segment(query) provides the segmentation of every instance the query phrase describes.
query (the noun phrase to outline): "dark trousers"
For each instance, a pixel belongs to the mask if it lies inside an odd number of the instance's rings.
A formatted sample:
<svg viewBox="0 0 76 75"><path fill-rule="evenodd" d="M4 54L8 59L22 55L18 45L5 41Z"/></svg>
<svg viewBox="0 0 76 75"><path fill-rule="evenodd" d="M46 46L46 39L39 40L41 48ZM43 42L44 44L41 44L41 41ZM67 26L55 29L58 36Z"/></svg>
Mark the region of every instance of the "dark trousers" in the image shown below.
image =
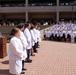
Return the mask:
<svg viewBox="0 0 76 75"><path fill-rule="evenodd" d="M36 47L37 49L37 43L35 43L35 45L33 47L34 52L37 52Z"/></svg>
<svg viewBox="0 0 76 75"><path fill-rule="evenodd" d="M76 36L74 39L74 40L76 44Z"/></svg>
<svg viewBox="0 0 76 75"><path fill-rule="evenodd" d="M39 42L37 42L37 48L39 46Z"/></svg>
<svg viewBox="0 0 76 75"><path fill-rule="evenodd" d="M60 36L57 37L58 41L59 43L60 41Z"/></svg>
<svg viewBox="0 0 76 75"><path fill-rule="evenodd" d="M30 50L32 49L27 49L27 62L30 58Z"/></svg>
<svg viewBox="0 0 76 75"><path fill-rule="evenodd" d="M24 69L24 60L22 60L22 69Z"/></svg>

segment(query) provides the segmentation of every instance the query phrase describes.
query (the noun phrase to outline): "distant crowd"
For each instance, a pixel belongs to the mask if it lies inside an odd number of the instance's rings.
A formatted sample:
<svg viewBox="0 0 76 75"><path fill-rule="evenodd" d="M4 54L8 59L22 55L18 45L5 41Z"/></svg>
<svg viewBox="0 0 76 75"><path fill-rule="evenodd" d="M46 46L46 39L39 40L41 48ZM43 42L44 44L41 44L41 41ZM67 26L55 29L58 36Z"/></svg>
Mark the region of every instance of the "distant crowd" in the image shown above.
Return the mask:
<svg viewBox="0 0 76 75"><path fill-rule="evenodd" d="M54 2L42 2L44 3L36 2L32 2L34 3L29 3L28 6L55 6L58 5ZM13 4L9 3L2 3L1 5L0 3L0 7L25 7L27 5L24 3L11 3ZM71 6L71 2L60 2L59 5L62 6Z"/></svg>
<svg viewBox="0 0 76 75"><path fill-rule="evenodd" d="M44 30L43 35L44 36L44 40L48 40L62 42L60 41L64 42L67 42L76 43L76 20L73 24L70 20L70 22L66 22L62 21L63 22L59 22L59 24L56 24L52 26L48 29L46 30Z"/></svg>

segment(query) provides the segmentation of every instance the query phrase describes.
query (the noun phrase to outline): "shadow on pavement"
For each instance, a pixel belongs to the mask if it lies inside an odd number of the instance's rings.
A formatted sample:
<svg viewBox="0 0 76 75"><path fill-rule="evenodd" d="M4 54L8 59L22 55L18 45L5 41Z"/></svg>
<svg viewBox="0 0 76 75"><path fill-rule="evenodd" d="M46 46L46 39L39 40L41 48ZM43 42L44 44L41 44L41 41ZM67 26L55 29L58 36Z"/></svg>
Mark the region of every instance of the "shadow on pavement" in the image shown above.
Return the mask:
<svg viewBox="0 0 76 75"><path fill-rule="evenodd" d="M7 61L0 62L3 64L9 64L9 60L5 60Z"/></svg>
<svg viewBox="0 0 76 75"><path fill-rule="evenodd" d="M9 70L7 69L0 69L0 75L10 75Z"/></svg>

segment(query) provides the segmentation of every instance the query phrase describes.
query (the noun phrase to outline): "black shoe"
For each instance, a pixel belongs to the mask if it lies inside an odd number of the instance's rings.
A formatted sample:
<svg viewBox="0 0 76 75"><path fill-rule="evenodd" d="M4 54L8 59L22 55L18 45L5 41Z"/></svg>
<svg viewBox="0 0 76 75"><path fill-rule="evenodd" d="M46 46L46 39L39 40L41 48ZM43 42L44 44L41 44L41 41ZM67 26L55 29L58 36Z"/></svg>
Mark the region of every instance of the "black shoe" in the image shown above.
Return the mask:
<svg viewBox="0 0 76 75"><path fill-rule="evenodd" d="M28 60L24 62L28 63L31 63L33 61L31 60Z"/></svg>
<svg viewBox="0 0 76 75"><path fill-rule="evenodd" d="M24 68L25 69L21 69L24 71L28 70Z"/></svg>
<svg viewBox="0 0 76 75"><path fill-rule="evenodd" d="M26 61L31 63L32 61L33 60L28 60Z"/></svg>
<svg viewBox="0 0 76 75"><path fill-rule="evenodd" d="M39 48L38 46L37 48Z"/></svg>
<svg viewBox="0 0 76 75"><path fill-rule="evenodd" d="M31 54L31 56L35 56L35 54Z"/></svg>
<svg viewBox="0 0 76 75"><path fill-rule="evenodd" d="M37 48L33 51L38 51Z"/></svg>
<svg viewBox="0 0 76 75"><path fill-rule="evenodd" d="M33 53L39 53L37 51Z"/></svg>
<svg viewBox="0 0 76 75"><path fill-rule="evenodd" d="M25 74L25 72L21 72L20 74Z"/></svg>

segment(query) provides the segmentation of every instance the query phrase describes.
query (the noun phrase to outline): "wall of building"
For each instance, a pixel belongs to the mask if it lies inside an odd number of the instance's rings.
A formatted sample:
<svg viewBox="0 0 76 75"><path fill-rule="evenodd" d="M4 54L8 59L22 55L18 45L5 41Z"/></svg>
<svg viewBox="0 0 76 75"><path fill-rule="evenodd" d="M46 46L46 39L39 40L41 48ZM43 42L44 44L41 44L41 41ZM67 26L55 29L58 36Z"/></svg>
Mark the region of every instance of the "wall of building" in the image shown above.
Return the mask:
<svg viewBox="0 0 76 75"><path fill-rule="evenodd" d="M54 6L28 6L28 2L30 1L26 0L25 0L25 4L26 2L25 7L0 7L0 19L2 19L6 18L5 21L8 17L9 19L14 18L25 18L26 20L26 22L33 18L41 18L39 17L44 18L52 18L56 21L59 22L59 18L72 18L72 14L69 14L69 12L72 13L72 6L59 6L59 0L56 0L56 4L58 5ZM76 13L76 5L75 7L74 5L73 10L75 12L74 16ZM18 15L15 14L16 12L17 14ZM4 16L2 16L3 13ZM76 16L73 17L76 18ZM12 15L10 14L13 13ZM23 14L18 14L21 13ZM62 15L61 13L62 11ZM67 16L66 14L67 12ZM45 13L47 14L44 14ZM52 14L53 13L55 14Z"/></svg>

